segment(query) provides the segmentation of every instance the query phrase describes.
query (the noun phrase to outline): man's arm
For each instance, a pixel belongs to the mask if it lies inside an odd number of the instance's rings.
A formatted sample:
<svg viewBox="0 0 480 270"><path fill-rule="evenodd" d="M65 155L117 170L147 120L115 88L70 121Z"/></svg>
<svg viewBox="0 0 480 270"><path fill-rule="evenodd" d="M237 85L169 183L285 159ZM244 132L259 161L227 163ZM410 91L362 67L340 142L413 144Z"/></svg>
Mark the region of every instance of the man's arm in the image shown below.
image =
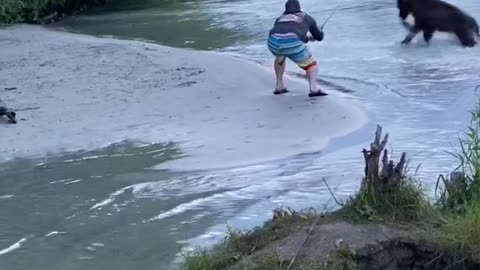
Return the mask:
<svg viewBox="0 0 480 270"><path fill-rule="evenodd" d="M309 31L313 37L316 41L322 41L324 37L324 35L323 31L318 28L316 20L311 16L309 15L307 15L307 17L309 21L310 26L309 27Z"/></svg>

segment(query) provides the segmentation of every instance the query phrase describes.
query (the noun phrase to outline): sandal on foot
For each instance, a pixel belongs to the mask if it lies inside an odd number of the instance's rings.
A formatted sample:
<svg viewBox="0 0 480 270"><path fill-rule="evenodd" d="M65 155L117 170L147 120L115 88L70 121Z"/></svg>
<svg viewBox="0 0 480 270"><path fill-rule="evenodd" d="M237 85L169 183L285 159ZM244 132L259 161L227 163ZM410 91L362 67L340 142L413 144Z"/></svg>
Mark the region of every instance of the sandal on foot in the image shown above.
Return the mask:
<svg viewBox="0 0 480 270"><path fill-rule="evenodd" d="M276 88L274 92L273 90L273 94L278 95L290 92L285 88L286 89L282 89L278 90Z"/></svg>
<svg viewBox="0 0 480 270"><path fill-rule="evenodd" d="M307 95L310 97L322 96L326 96L329 95L321 90L319 90L315 92L311 92Z"/></svg>

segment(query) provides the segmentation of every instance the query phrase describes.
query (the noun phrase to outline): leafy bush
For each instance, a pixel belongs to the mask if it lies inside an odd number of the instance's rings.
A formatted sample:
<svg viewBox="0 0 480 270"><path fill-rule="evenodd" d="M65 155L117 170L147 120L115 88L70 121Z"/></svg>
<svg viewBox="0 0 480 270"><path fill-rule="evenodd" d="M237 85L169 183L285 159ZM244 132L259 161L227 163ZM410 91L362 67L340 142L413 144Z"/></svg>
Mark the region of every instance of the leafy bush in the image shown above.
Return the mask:
<svg viewBox="0 0 480 270"><path fill-rule="evenodd" d="M25 23L37 23L40 19L49 15L56 11L59 13L70 13L86 5L88 6L93 5L104 4L106 0L0 0L0 23L6 23L6 24L27 22Z"/></svg>

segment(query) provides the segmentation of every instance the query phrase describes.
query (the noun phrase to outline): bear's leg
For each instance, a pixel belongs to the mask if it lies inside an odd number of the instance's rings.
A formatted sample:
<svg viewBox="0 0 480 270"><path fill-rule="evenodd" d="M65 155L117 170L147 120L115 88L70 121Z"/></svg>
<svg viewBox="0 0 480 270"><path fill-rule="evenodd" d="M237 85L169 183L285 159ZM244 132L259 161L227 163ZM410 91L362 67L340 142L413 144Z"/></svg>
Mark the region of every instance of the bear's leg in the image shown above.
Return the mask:
<svg viewBox="0 0 480 270"><path fill-rule="evenodd" d="M434 29L431 27L425 27L425 29L423 29L423 36L426 43L429 44L432 37L433 37Z"/></svg>
<svg viewBox="0 0 480 270"><path fill-rule="evenodd" d="M409 32L405 37L403 41L400 43L404 44L407 44L411 42L411 41L417 34L420 30L417 23L416 22L414 26L410 28Z"/></svg>
<svg viewBox="0 0 480 270"><path fill-rule="evenodd" d="M460 41L463 47L471 47L475 46L477 42L476 43L473 33L474 32L470 29L459 29L455 31L455 33Z"/></svg>

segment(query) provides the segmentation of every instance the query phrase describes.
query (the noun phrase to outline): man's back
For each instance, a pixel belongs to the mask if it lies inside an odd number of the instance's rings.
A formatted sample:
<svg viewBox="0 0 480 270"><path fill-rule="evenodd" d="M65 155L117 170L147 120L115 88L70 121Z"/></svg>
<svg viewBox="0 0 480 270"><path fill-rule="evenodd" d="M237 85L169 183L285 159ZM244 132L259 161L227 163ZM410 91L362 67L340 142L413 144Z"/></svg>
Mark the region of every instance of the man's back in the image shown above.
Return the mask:
<svg viewBox="0 0 480 270"><path fill-rule="evenodd" d="M281 16L276 19L273 27L269 33L272 34L276 34L295 33L302 41L307 42L307 35L309 31L310 31L316 40L322 40L323 36L318 28L315 19L305 12L299 11L300 12L285 13Z"/></svg>

